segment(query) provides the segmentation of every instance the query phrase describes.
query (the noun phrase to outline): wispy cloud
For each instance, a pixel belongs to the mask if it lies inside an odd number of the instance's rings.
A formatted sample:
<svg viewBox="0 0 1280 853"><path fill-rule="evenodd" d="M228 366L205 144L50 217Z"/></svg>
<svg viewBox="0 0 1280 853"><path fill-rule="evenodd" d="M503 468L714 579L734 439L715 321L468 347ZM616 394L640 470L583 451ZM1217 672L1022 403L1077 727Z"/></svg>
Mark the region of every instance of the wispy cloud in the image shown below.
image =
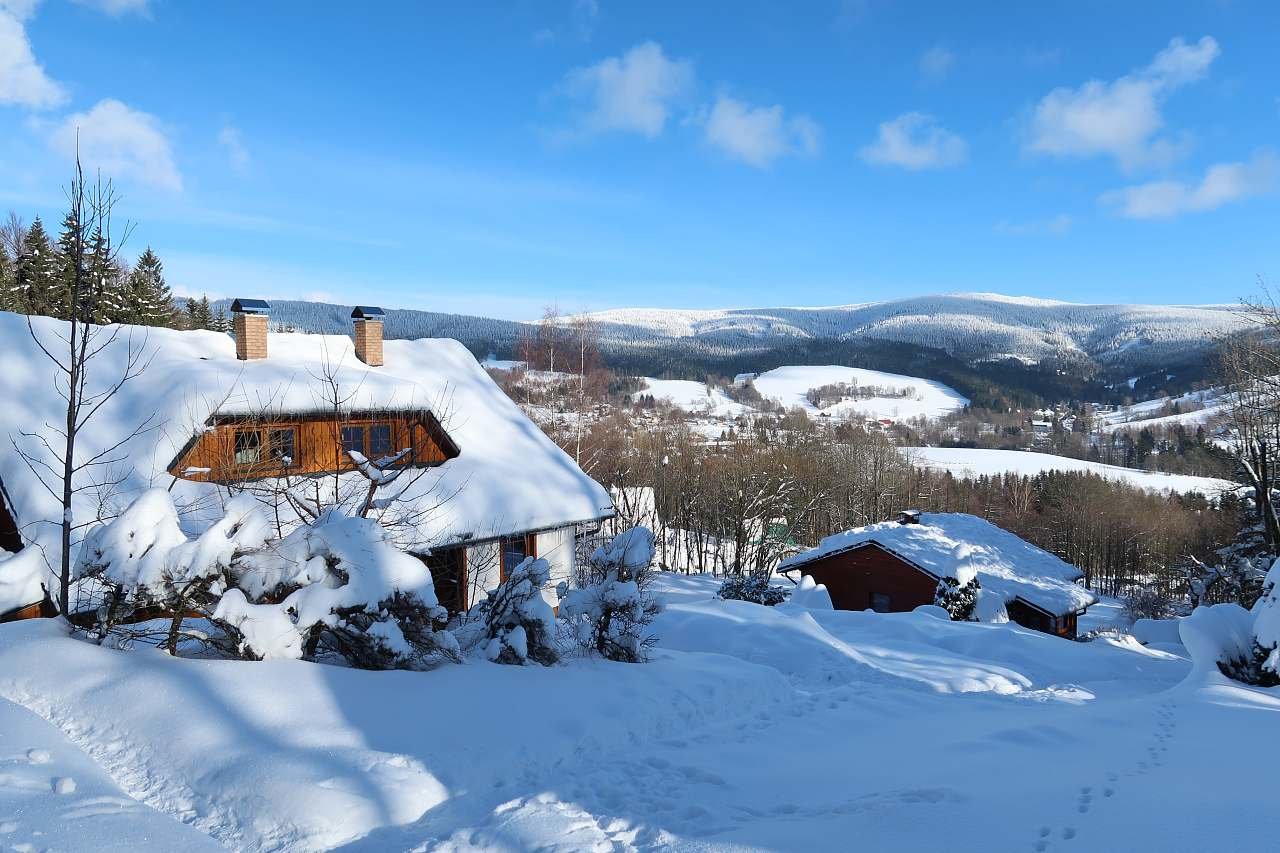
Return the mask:
<svg viewBox="0 0 1280 853"><path fill-rule="evenodd" d="M756 107L723 95L717 98L707 117L704 128L706 141L734 158L753 166L764 167L781 157L791 154L813 155L817 153L820 143L820 130L816 122L804 115L785 116L783 106Z"/></svg>
<svg viewBox="0 0 1280 853"><path fill-rule="evenodd" d="M1280 173L1280 163L1273 152L1265 150L1256 153L1249 161L1224 163L1211 166L1199 182L1190 183L1173 180L1155 181L1111 191L1101 197L1102 203L1112 208L1122 216L1138 219L1170 218L1187 213L1208 212L1237 201L1275 191Z"/></svg>
<svg viewBox="0 0 1280 853"><path fill-rule="evenodd" d="M673 103L690 92L694 82L693 64L689 61L670 59L656 42L649 41L635 46L621 56L607 58L593 65L571 71L561 84L561 91L582 104L583 110L576 123L576 132L589 134L615 131L636 133L652 138L662 133L670 116Z"/></svg>
<svg viewBox="0 0 1280 853"><path fill-rule="evenodd" d="M874 165L891 165L913 170L933 169L957 165L967 160L968 150L966 142L956 134L942 127L933 116L918 112L908 112L894 119L880 124L876 141L862 148L860 154L863 160Z"/></svg>
<svg viewBox="0 0 1280 853"><path fill-rule="evenodd" d="M926 83L934 83L939 82L946 78L954 67L957 58L954 52L941 45L937 45L923 52L918 63L921 77Z"/></svg>
<svg viewBox="0 0 1280 853"><path fill-rule="evenodd" d="M120 17L130 14L135 14L143 16L150 16L150 0L74 0L80 5L96 9L112 17Z"/></svg>
<svg viewBox="0 0 1280 853"><path fill-rule="evenodd" d="M1207 35L1193 45L1176 38L1144 68L1110 82L1091 80L1076 88L1062 87L1054 90L1039 101L1032 114L1026 147L1030 152L1059 156L1084 157L1102 155L1114 157L1125 170L1170 162L1184 148L1177 141L1157 135L1164 125L1161 106L1174 90L1204 77L1220 51L1217 42Z"/></svg>
<svg viewBox="0 0 1280 853"><path fill-rule="evenodd" d="M218 143L225 151L232 169L240 173L245 172L249 167L251 160L250 154L243 142L242 135L239 129L231 125L225 125L218 133Z"/></svg>
<svg viewBox="0 0 1280 853"><path fill-rule="evenodd" d="M1069 233L1074 224L1073 218L1065 213L1048 219L1013 222L1006 220L1001 220L995 224L994 228L998 233L1016 236L1033 236L1040 235L1061 236Z"/></svg>
<svg viewBox="0 0 1280 853"><path fill-rule="evenodd" d="M52 135L51 142L55 150L69 158L74 157L78 151L82 162L92 169L100 169L109 176L136 181L143 184L171 191L181 191L183 182L173 157L170 143L160 123L154 116L131 108L116 99L104 99L86 112L73 114L62 121Z"/></svg>
<svg viewBox="0 0 1280 853"><path fill-rule="evenodd" d="M35 3L22 4L6 4L0 7L0 104L9 104L34 109L45 109L55 107L66 101L66 94L62 86L50 78L36 58L22 22L34 12Z"/></svg>

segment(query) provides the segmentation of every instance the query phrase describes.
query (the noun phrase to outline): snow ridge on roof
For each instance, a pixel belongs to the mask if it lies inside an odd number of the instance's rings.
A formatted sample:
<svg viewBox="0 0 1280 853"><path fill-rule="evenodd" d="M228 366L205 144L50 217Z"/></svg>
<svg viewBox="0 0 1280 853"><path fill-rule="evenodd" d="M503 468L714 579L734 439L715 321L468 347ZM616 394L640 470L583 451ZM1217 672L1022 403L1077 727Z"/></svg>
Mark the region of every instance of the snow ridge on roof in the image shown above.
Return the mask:
<svg viewBox="0 0 1280 853"><path fill-rule="evenodd" d="M959 513L925 513L918 524L901 524L895 521L878 523L825 537L816 548L789 558L781 564L780 571L799 569L814 560L872 542L884 547L937 577L953 577L961 564L975 568L983 589L995 592L1007 602L1016 598L1055 614L1066 614L1088 606L1097 600L1093 594L1074 582L1083 576L1080 570L1012 533L976 516Z"/></svg>
<svg viewBox="0 0 1280 853"><path fill-rule="evenodd" d="M119 377L126 359L129 336L152 360L142 375L126 384L81 434L77 457L88 458L116 443L151 414L154 429L131 439L121 449L117 474L122 480L112 501L122 505L151 486L171 487L176 505L193 508L181 518L184 528L197 533L218 518L227 492L214 484L172 479L166 468L213 415L248 415L331 411L323 375L327 363L345 398L344 411L432 411L461 453L409 486L404 498L431 506L443 496L452 496L419 525L407 547L431 547L595 520L613 512L609 494L523 414L458 341L443 339L385 341L385 366L370 368L356 358L350 337L271 333L266 360L237 361L232 338L221 333L126 327L90 366L90 384L96 389ZM0 480L5 484L25 540L48 542L62 509L13 450L7 436L43 459L39 439L19 436L20 431L40 433L56 444L52 426L65 420L65 405L53 386L54 368L31 339L24 316L0 312L0 422ZM68 327L61 321L33 316L31 324L46 346L61 346ZM77 521L95 518L100 495L78 494L73 512Z"/></svg>

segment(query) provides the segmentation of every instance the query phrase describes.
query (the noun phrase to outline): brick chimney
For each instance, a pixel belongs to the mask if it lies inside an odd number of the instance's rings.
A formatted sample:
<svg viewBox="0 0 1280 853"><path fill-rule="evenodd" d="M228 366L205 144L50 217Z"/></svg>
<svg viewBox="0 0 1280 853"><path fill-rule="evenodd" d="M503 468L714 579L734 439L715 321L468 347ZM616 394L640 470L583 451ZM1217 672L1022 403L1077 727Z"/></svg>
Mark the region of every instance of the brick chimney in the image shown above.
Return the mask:
<svg viewBox="0 0 1280 853"><path fill-rule="evenodd" d="M268 354L267 345L269 303L259 299L234 299L231 306L233 314L233 329L236 345L236 358L242 360L266 359Z"/></svg>
<svg viewBox="0 0 1280 853"><path fill-rule="evenodd" d="M356 356L367 365L375 367L384 365L383 348L383 320L385 313L381 308L373 306L356 306L351 315L354 320L354 342Z"/></svg>

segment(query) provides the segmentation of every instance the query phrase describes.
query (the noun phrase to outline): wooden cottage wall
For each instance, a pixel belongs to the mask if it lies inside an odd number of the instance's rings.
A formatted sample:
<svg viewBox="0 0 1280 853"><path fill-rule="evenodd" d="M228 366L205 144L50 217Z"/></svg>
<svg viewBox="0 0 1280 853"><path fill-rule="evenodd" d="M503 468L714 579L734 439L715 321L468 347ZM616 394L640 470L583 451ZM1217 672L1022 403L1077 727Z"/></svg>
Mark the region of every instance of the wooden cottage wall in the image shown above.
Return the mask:
<svg viewBox="0 0 1280 853"><path fill-rule="evenodd" d="M800 568L802 574L812 576L817 583L826 585L836 609L861 610L872 608L872 593L889 595L889 612L907 612L923 604L933 603L937 580L882 548L870 545L816 559Z"/></svg>

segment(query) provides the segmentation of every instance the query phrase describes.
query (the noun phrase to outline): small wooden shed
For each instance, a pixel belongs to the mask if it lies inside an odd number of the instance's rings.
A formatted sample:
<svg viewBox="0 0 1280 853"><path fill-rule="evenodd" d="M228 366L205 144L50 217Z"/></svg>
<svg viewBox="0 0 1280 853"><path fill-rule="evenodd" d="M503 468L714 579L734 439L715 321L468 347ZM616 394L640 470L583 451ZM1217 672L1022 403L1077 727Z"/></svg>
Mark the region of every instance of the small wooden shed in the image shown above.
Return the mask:
<svg viewBox="0 0 1280 853"><path fill-rule="evenodd" d="M991 523L971 515L947 513L926 514L910 511L902 513L898 520L850 530L824 539L818 548L790 557L779 569L785 574L810 577L826 586L836 609L906 612L932 602L940 579L952 576L961 560L974 568L986 595L998 597L1010 621L1038 631L1075 638L1079 616L1096 598L1079 584L1083 574L1075 567Z"/></svg>

